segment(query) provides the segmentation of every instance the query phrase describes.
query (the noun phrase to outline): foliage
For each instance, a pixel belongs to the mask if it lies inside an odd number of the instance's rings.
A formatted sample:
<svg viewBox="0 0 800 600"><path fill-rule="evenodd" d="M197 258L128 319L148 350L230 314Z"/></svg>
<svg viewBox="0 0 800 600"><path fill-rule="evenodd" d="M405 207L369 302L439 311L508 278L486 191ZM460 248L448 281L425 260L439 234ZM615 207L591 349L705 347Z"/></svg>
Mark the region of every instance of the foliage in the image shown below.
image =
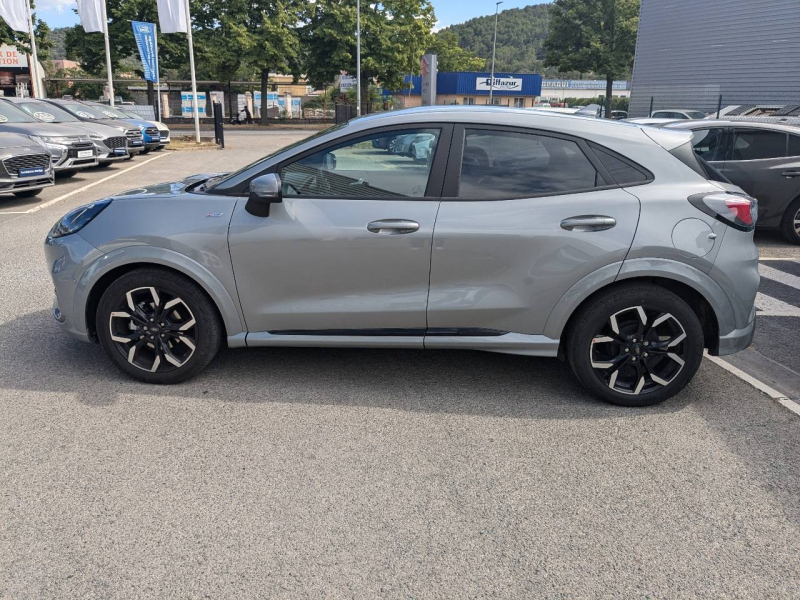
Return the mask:
<svg viewBox="0 0 800 600"><path fill-rule="evenodd" d="M606 99L602 96L591 98L566 98L562 101L570 107L586 106L592 104L604 105ZM630 97L613 96L611 110L620 110L629 111Z"/></svg>
<svg viewBox="0 0 800 600"><path fill-rule="evenodd" d="M50 52L52 48L52 43L50 39L51 30L47 24L36 16L33 12L34 32L37 48L37 54L40 62L43 62L50 58ZM8 26L4 20L0 19L0 44L16 45L21 52L31 54L30 41L30 37L27 31L23 32L15 31ZM31 0L31 5L32 11L35 7L35 2Z"/></svg>
<svg viewBox="0 0 800 600"><path fill-rule="evenodd" d="M484 66L484 60L476 56L471 52L460 47L458 35L454 31L444 30L436 34L433 34L429 43L427 53L436 54L438 69L441 72L464 71L473 71L482 70Z"/></svg>
<svg viewBox="0 0 800 600"><path fill-rule="evenodd" d="M517 9L500 11L497 21L497 31L496 70L500 72L527 73L543 73L543 44L548 34L550 17L549 5L539 4ZM465 22L441 30L436 36L440 36L455 33L458 37L461 48L484 60L479 69L488 71L490 67L495 21L495 15L490 15L471 19Z"/></svg>
<svg viewBox="0 0 800 600"><path fill-rule="evenodd" d="M65 37L70 28L68 27L61 27L52 29L49 36L52 47L50 58L53 60L61 60L66 59Z"/></svg>
<svg viewBox="0 0 800 600"><path fill-rule="evenodd" d="M550 33L545 43L547 65L569 70L590 71L604 75L607 81L606 108L609 113L611 98L611 88L614 77L626 74L632 68L637 34L640 0L556 0L551 7Z"/></svg>

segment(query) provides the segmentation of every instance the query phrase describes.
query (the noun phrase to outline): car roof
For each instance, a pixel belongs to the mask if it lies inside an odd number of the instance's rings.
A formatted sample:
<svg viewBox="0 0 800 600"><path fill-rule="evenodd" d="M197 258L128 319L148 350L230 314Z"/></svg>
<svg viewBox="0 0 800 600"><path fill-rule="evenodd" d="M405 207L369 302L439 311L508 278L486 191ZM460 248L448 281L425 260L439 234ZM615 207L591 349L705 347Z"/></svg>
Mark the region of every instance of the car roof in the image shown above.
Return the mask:
<svg viewBox="0 0 800 600"><path fill-rule="evenodd" d="M745 120L727 120L707 119L705 120L675 121L664 126L671 128L682 128L689 129L715 127L744 127L778 131L797 134L800 134L800 127L784 124Z"/></svg>

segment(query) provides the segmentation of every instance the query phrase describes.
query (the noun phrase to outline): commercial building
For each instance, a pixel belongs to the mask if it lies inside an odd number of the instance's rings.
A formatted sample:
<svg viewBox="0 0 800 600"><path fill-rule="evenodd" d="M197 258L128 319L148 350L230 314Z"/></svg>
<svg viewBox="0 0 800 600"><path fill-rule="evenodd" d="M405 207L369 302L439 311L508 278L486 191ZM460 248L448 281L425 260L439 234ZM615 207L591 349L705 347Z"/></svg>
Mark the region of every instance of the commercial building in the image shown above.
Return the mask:
<svg viewBox="0 0 800 600"><path fill-rule="evenodd" d="M542 83L541 101L562 103L567 98L589 99L606 94L606 80L587 79L557 80L545 79ZM612 97L630 97L630 83L624 79L612 82Z"/></svg>
<svg viewBox="0 0 800 600"><path fill-rule="evenodd" d="M491 74L486 72L439 72L436 79L437 95L436 104L483 105L489 104L491 84ZM493 104L498 105L524 108L533 106L542 91L542 76L537 74L496 73L492 94ZM407 108L421 105L422 76L406 77L406 82L411 85L405 90L386 94L391 95L397 107Z"/></svg>
<svg viewBox="0 0 800 600"><path fill-rule="evenodd" d="M8 45L0 45L0 93L5 96L34 95L31 91L31 71L29 57L24 53L18 50L16 46ZM39 81L36 89L42 89L42 79L44 72L43 66L39 63Z"/></svg>
<svg viewBox="0 0 800 600"><path fill-rule="evenodd" d="M647 116L652 102L654 109L684 108L715 112L722 96L722 106L767 104L782 105L800 105L800 36L798 32L798 0L785 0L642 0L636 54L632 82L630 116Z"/></svg>

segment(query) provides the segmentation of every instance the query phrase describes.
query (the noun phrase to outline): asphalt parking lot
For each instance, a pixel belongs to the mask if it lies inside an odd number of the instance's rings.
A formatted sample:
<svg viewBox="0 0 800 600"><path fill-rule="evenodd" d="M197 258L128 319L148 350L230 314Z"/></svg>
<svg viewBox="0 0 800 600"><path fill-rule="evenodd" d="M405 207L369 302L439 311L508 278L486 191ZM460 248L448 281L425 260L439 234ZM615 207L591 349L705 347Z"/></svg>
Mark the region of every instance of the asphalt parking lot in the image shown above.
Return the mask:
<svg viewBox="0 0 800 600"><path fill-rule="evenodd" d="M28 201L0 198L0 356L0 598L66 598L797 598L800 587L800 417L709 360L683 394L654 409L630 410L603 404L584 392L559 361L471 352L301 349L226 350L195 380L173 387L147 386L122 377L95 347L63 336L49 315L52 291L41 245L51 225L68 209L119 191L197 173L232 170L309 133L301 131L238 132L228 128L226 151L161 152L79 175ZM800 306L800 250L769 234L757 235L766 272L760 304L759 338L737 365L758 375L769 366L773 384L789 396L799 393L792 382L800 367L797 337Z"/></svg>

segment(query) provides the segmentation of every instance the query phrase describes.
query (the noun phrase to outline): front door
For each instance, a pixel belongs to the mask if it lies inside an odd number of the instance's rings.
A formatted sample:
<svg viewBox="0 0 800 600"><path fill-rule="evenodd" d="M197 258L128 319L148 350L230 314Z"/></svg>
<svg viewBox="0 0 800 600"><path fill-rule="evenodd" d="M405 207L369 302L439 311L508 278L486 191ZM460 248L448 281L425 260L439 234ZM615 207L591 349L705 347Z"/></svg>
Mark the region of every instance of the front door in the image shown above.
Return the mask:
<svg viewBox="0 0 800 600"><path fill-rule="evenodd" d="M557 135L502 128L456 128L452 148L464 148L460 166L456 150L452 152L445 192L437 218L432 259L428 323L430 330L450 330L522 333L530 335L542 334L550 312L567 291L582 278L606 266L621 262L630 248L636 230L640 208L638 198L609 182L611 168L632 183L648 177L610 153L603 153L607 162L617 161L607 169L585 142ZM455 188L449 178L453 172L457 178Z"/></svg>
<svg viewBox="0 0 800 600"><path fill-rule="evenodd" d="M388 130L384 129L311 151L277 167L282 183L282 202L272 205L267 218L248 213L245 198L238 202L232 220L229 238L236 283L248 331L284 335L419 336L420 344L425 328L432 237L441 188L441 176L432 178L433 166L447 156L451 126L426 126Z"/></svg>

